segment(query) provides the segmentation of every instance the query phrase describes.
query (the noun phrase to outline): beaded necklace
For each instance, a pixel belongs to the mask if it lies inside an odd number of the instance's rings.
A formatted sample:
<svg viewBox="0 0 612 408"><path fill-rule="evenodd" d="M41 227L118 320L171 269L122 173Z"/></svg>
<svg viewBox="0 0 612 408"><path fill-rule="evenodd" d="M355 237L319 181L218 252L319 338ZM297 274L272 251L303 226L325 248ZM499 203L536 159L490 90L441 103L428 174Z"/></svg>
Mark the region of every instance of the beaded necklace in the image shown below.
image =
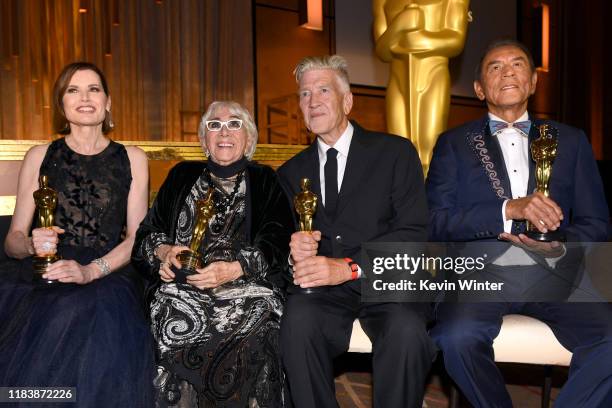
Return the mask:
<svg viewBox="0 0 612 408"><path fill-rule="evenodd" d="M245 171L239 172L236 177L234 186L230 194L226 193L222 186L216 184L212 179L210 171L206 168L205 173L205 178L209 188L214 188L213 199L215 207L217 220L221 226L225 225L226 220L229 210L231 207L240 188L241 183L244 177Z"/></svg>

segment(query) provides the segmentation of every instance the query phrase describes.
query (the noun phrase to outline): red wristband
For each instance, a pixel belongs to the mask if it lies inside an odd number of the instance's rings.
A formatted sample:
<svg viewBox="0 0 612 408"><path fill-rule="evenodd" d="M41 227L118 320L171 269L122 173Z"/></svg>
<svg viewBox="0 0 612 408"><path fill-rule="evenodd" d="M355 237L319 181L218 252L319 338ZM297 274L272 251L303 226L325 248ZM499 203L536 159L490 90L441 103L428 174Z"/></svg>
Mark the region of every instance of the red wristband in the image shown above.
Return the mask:
<svg viewBox="0 0 612 408"><path fill-rule="evenodd" d="M351 280L355 280L359 278L359 268L357 264L350 258L345 258L343 259L347 262L351 269Z"/></svg>

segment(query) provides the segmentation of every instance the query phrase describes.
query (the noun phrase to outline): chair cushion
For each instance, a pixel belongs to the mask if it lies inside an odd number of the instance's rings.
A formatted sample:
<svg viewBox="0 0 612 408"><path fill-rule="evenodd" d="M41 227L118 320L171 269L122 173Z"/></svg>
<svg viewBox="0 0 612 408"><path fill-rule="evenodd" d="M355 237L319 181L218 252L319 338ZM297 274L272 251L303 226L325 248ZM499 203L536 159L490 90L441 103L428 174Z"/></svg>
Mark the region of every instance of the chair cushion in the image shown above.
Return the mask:
<svg viewBox="0 0 612 408"><path fill-rule="evenodd" d="M349 348L348 352L363 353L370 353L372 350L372 345L368 337L363 330L360 324L358 319L356 319L353 325L353 329L350 341Z"/></svg>
<svg viewBox="0 0 612 408"><path fill-rule="evenodd" d="M495 362L506 362L545 365L569 366L572 354L559 343L551 330L545 323L533 318L521 315L508 315L503 318L503 323L500 333L494 341ZM355 320L349 346L349 352L368 353L372 351L371 342L363 330L358 320Z"/></svg>
<svg viewBox="0 0 612 408"><path fill-rule="evenodd" d="M495 361L500 362L525 363L529 364L550 365L569 366L572 354L559 343L549 326L537 319L521 315L506 315L503 320L503 324L500 332L494 342Z"/></svg>

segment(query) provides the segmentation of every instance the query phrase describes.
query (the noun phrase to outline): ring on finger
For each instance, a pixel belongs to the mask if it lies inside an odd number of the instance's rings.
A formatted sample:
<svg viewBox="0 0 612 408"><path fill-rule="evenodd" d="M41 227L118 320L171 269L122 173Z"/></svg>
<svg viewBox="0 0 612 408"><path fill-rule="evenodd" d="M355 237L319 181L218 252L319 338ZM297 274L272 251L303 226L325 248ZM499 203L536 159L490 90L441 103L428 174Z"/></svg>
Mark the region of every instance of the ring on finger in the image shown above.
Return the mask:
<svg viewBox="0 0 612 408"><path fill-rule="evenodd" d="M45 241L41 246L42 249L46 251L50 251L54 246L51 242L47 241Z"/></svg>
<svg viewBox="0 0 612 408"><path fill-rule="evenodd" d="M540 218L539 222L541 225L545 225L545 222L541 219Z"/></svg>

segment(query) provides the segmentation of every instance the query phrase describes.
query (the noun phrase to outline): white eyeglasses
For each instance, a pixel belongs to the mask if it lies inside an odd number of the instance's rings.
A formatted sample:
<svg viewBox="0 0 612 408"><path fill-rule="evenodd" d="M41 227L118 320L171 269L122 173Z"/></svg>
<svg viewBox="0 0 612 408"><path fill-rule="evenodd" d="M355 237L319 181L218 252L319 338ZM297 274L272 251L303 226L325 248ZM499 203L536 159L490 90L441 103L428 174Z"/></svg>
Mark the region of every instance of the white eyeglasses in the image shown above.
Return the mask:
<svg viewBox="0 0 612 408"><path fill-rule="evenodd" d="M228 130L237 130L241 129L243 123L241 119L231 119L227 121L215 120L209 120L205 122L208 131L220 131L224 125L225 125Z"/></svg>

